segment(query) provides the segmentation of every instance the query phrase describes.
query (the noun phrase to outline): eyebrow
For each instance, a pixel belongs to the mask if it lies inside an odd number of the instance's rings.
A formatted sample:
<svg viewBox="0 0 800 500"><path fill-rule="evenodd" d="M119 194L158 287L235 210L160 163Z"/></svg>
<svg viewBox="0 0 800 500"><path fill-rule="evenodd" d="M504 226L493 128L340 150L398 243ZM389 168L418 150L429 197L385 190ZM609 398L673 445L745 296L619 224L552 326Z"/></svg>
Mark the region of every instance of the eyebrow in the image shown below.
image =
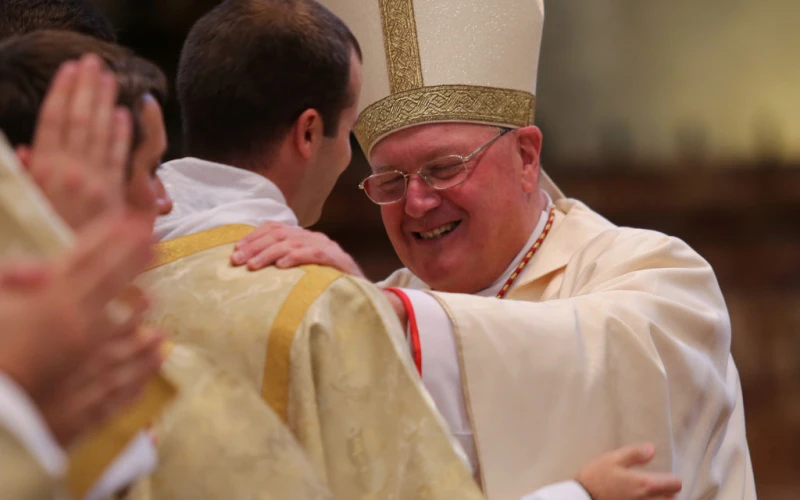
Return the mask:
<svg viewBox="0 0 800 500"><path fill-rule="evenodd" d="M420 160L416 162L419 166L435 159L447 156L457 155L457 153L452 152L454 146L449 144L439 146L427 152L421 156ZM403 171L401 168L390 165L380 165L372 168L374 173L383 173L389 171Z"/></svg>

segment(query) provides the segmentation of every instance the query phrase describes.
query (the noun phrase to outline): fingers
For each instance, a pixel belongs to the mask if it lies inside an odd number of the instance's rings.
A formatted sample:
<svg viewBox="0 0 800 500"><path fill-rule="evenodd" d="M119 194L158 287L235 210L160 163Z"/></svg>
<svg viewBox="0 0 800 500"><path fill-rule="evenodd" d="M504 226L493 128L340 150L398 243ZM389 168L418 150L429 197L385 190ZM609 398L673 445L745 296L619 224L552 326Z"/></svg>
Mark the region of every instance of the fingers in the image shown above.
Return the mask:
<svg viewBox="0 0 800 500"><path fill-rule="evenodd" d="M649 495L670 496L678 494L682 488L682 481L678 478L671 474L661 473L648 473L650 483L649 491Z"/></svg>
<svg viewBox="0 0 800 500"><path fill-rule="evenodd" d="M111 175L111 186L122 186L125 179L125 173L128 162L132 144L132 118L130 112L124 108L117 108L114 112L112 118L112 133L111 142L108 148L107 157L108 168Z"/></svg>
<svg viewBox="0 0 800 500"><path fill-rule="evenodd" d="M107 170L106 163L109 155L110 141L113 130L113 116L115 111L117 94L117 83L115 77L107 71L99 74L93 108L93 114L89 116L88 136L87 140L89 165L95 168L101 167L101 171Z"/></svg>
<svg viewBox="0 0 800 500"><path fill-rule="evenodd" d="M274 264L278 260L286 256L297 248L296 243L289 241L281 241L268 246L266 249L262 250L256 255L246 261L248 269L252 271L265 268Z"/></svg>
<svg viewBox="0 0 800 500"><path fill-rule="evenodd" d="M277 229L284 228L290 228L291 226L272 221L268 221L261 226L244 236L240 241L235 244L235 250L239 250L246 245Z"/></svg>
<svg viewBox="0 0 800 500"><path fill-rule="evenodd" d="M34 141L35 147L49 151L56 150L61 146L67 115L66 111L72 95L77 78L77 63L70 61L63 64L57 73L43 102L37 124Z"/></svg>
<svg viewBox="0 0 800 500"><path fill-rule="evenodd" d="M650 462L655 457L655 449L653 445L649 443L642 443L640 444L626 446L617 450L612 453L614 461L620 465L627 468L644 465Z"/></svg>
<svg viewBox="0 0 800 500"><path fill-rule="evenodd" d="M147 338L134 353L130 351L116 363L103 363L104 369L87 378L86 373L74 374L70 377L80 376L80 383L65 384L56 402L51 405L49 413L54 415L62 427L62 431L57 433L60 443L68 442L88 429L100 424L130 403L139 395L148 379L156 372L162 361L160 346L162 338L159 334L147 333ZM109 351L104 349L101 354L107 356Z"/></svg>
<svg viewBox="0 0 800 500"><path fill-rule="evenodd" d="M91 226L84 231L77 250L66 264L68 280L73 283L71 292L77 298L81 307L89 313L100 309L113 298L119 295L144 267L151 258L150 240L152 225L150 219L128 215L118 215L107 217Z"/></svg>
<svg viewBox="0 0 800 500"><path fill-rule="evenodd" d="M66 135L66 143L68 150L76 154L83 154L87 151L95 102L98 98L102 67L102 63L97 55L88 54L80 58L76 85L69 109L69 126Z"/></svg>
<svg viewBox="0 0 800 500"><path fill-rule="evenodd" d="M255 256L266 251L276 244L286 240L289 236L284 228L280 227L276 227L273 229L267 229L265 224L245 237L251 236L250 240L246 243L241 239L234 247L235 250L232 256L232 263L235 265L243 265Z"/></svg>
<svg viewBox="0 0 800 500"><path fill-rule="evenodd" d="M72 374L68 383L65 388L71 390L79 390L85 386L102 386L109 391L118 384L108 378L120 370L130 370L131 366L137 367L143 360L149 360L157 364L160 354L159 348L163 340L163 336L151 329L139 327L131 329L124 335L107 336L95 345L86 362L81 365L77 371Z"/></svg>
<svg viewBox="0 0 800 500"><path fill-rule="evenodd" d="M97 55L87 54L77 62L67 62L61 67L42 105L33 146L30 153L29 169L31 174L60 215L74 228L79 228L107 210L110 203L122 201L122 181L130 151L132 126L128 110L116 109L117 83L115 76L106 69L101 59Z"/></svg>
<svg viewBox="0 0 800 500"><path fill-rule="evenodd" d="M30 261L32 262L17 262L11 267L0 271L0 285L4 288L18 288L25 289L34 288L46 283L51 274L51 270L50 266L44 263Z"/></svg>
<svg viewBox="0 0 800 500"><path fill-rule="evenodd" d="M314 264L331 267L338 268L337 263L333 257L319 248L311 247L302 247L289 252L275 261L275 266L279 268L291 268L304 265Z"/></svg>
<svg viewBox="0 0 800 500"><path fill-rule="evenodd" d="M638 493L634 498L649 499L653 499L670 498L680 492L682 488L682 483L680 479L671 474L663 473L649 473L637 471L628 471L631 475L631 483L637 485Z"/></svg>

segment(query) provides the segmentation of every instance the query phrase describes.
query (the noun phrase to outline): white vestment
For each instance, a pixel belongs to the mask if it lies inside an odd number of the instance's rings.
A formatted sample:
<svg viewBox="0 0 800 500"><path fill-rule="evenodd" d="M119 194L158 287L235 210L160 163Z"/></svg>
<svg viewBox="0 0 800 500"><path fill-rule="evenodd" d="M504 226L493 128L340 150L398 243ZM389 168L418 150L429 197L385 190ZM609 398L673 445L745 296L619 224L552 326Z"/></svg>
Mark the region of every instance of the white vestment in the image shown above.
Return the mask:
<svg viewBox="0 0 800 500"><path fill-rule="evenodd" d="M725 303L710 265L682 241L651 231L616 227L578 201L563 198L553 191L557 215L550 234L504 299L435 292L404 268L379 285L424 291L429 302L417 311L420 292L412 294L421 339L423 380L449 423L459 429L468 419L470 428L460 437L468 451L472 445L484 490L490 499L511 499L556 480L568 479L593 458L623 445L647 441L656 445L657 457L648 469L673 472L683 480L682 499L755 499L755 489L745 433L742 396L738 374L730 354L731 329ZM521 254L506 273L513 272ZM428 370L442 376L426 377ZM502 287L507 275L497 278ZM440 307L430 307L432 297Z"/></svg>
<svg viewBox="0 0 800 500"><path fill-rule="evenodd" d="M258 226L269 221L277 221L296 226L297 220L277 186L263 176L244 170L195 158L185 158L165 163L158 173L175 205L173 213L156 221L156 234L159 240L175 238L200 231L234 223ZM521 492L516 498L529 494L525 500L584 500L588 498L582 488L573 481L568 481L558 484L553 484L531 493L535 488ZM469 444L471 440L459 436L456 428L456 436L463 443ZM537 229L540 233L545 224L541 223ZM461 395L460 388L452 394ZM447 419L452 425L453 419Z"/></svg>

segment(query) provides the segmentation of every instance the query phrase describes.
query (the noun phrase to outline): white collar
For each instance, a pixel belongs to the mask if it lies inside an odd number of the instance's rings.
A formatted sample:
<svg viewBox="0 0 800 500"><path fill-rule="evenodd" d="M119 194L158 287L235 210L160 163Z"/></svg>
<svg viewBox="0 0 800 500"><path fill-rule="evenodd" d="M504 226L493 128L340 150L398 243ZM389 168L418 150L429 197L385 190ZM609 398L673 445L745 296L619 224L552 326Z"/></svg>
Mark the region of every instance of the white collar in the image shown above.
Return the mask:
<svg viewBox="0 0 800 500"><path fill-rule="evenodd" d="M154 234L158 241L174 238L229 224L244 224L259 226L268 221L275 221L297 226L298 222L296 216L288 206L285 197L277 186L268 179L256 173L222 164L189 157L165 163L159 171L159 176L173 202L173 211L168 215L157 219Z"/></svg>

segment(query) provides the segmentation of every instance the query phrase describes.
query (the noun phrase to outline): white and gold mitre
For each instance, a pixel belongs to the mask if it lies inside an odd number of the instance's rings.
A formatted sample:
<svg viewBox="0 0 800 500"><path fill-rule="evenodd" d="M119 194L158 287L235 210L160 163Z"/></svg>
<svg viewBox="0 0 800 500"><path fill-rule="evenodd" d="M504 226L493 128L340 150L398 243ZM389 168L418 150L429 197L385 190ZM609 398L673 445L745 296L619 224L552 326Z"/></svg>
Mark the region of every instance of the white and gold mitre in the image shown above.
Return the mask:
<svg viewBox="0 0 800 500"><path fill-rule="evenodd" d="M418 124L441 122L469 122L516 128L533 124L537 73L544 14L543 0L320 0L334 13L344 20L359 41L363 53L364 79L355 134L367 156L378 141L393 132Z"/></svg>

